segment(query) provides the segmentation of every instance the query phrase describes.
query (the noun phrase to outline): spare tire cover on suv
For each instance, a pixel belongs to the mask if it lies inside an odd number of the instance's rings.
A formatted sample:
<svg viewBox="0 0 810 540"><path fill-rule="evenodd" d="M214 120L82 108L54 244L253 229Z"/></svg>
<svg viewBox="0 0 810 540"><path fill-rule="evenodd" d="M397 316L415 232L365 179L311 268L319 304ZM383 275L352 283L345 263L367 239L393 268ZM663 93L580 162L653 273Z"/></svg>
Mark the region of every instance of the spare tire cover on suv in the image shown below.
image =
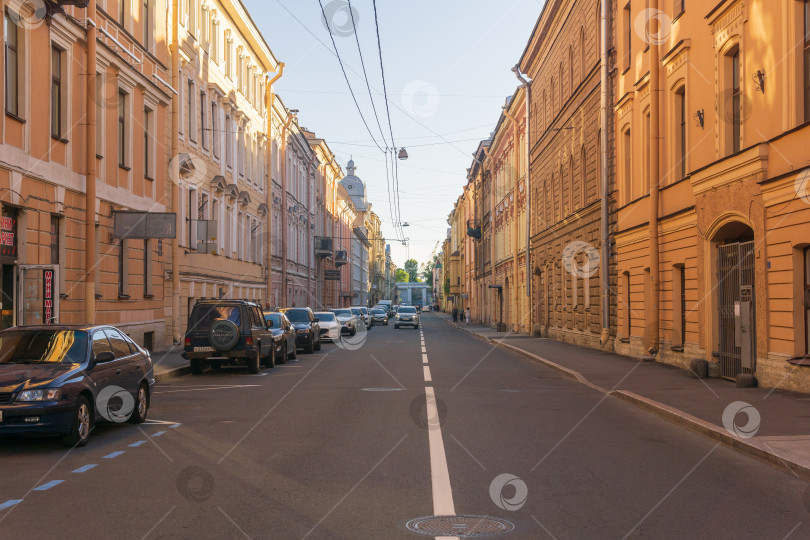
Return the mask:
<svg viewBox="0 0 810 540"><path fill-rule="evenodd" d="M238 343L240 336L240 332L238 327L232 321L226 320L219 320L212 324L209 331L209 341L212 346L217 349L226 351L231 349Z"/></svg>

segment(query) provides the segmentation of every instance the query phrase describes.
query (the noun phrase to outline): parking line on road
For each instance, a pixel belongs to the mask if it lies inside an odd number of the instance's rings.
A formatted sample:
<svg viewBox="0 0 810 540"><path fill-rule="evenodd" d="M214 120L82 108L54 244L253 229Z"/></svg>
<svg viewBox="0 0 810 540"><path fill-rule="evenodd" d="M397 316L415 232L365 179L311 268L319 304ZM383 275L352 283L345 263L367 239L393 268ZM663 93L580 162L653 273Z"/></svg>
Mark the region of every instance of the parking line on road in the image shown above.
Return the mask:
<svg viewBox="0 0 810 540"><path fill-rule="evenodd" d="M71 472L79 474L86 472L96 467L98 465L94 464L89 464L81 467Z"/></svg>
<svg viewBox="0 0 810 540"><path fill-rule="evenodd" d="M132 448L138 447L146 443L146 441L144 440L142 440L135 443L129 445L129 447L134 447Z"/></svg>
<svg viewBox="0 0 810 540"><path fill-rule="evenodd" d="M33 491L46 491L64 482L64 480L54 480L52 481L47 483L33 489Z"/></svg>
<svg viewBox="0 0 810 540"><path fill-rule="evenodd" d="M2 511L6 509L16 505L24 501L20 499L18 500L9 500L1 504L0 505L0 511Z"/></svg>
<svg viewBox="0 0 810 540"><path fill-rule="evenodd" d="M449 476L449 471L447 463L441 430L441 426L437 426L428 430L430 453L431 474L433 497L433 516L452 516L456 515ZM433 386L426 386L426 407L427 419L439 418Z"/></svg>
<svg viewBox="0 0 810 540"><path fill-rule="evenodd" d="M432 382L431 373L430 374L430 369L426 364L424 367L423 365L423 370L424 378L426 382Z"/></svg>
<svg viewBox="0 0 810 540"><path fill-rule="evenodd" d="M179 428L182 424L181 423L177 423L170 426L169 425L169 429L175 429Z"/></svg>
<svg viewBox="0 0 810 540"><path fill-rule="evenodd" d="M103 457L103 459L112 459L116 458L126 452L124 451L117 451L112 453L111 453Z"/></svg>
<svg viewBox="0 0 810 540"><path fill-rule="evenodd" d="M166 433L166 431L160 431L153 434L152 437L159 437Z"/></svg>

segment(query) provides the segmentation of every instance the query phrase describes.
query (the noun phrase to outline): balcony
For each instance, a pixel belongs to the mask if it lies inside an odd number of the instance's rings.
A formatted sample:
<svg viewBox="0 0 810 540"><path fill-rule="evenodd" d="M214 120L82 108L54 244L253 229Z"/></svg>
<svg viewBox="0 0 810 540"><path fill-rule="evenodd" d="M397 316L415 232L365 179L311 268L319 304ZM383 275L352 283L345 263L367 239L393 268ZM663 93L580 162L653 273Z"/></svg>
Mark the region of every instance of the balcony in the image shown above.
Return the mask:
<svg viewBox="0 0 810 540"><path fill-rule="evenodd" d="M480 224L474 219L467 220L467 236L477 240L481 240L482 236L482 232Z"/></svg>
<svg viewBox="0 0 810 540"><path fill-rule="evenodd" d="M334 263L336 267L342 266L348 263L348 252L345 250L337 250L334 254Z"/></svg>

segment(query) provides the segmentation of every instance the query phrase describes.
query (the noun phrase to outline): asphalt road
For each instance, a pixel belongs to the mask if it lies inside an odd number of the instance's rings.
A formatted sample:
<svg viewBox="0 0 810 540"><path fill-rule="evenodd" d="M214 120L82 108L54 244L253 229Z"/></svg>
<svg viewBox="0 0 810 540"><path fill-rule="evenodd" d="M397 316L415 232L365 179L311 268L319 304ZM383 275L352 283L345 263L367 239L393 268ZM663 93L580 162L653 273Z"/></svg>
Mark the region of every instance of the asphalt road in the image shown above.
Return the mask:
<svg viewBox="0 0 810 540"><path fill-rule="evenodd" d="M493 538L810 538L810 490L796 478L563 377L522 357L491 346L428 314L422 317L425 351L423 355L419 330L375 327L359 350L345 350L327 343L321 351L252 376L243 370L229 369L176 379L157 386L147 425L98 426L86 448L67 451L52 439L0 439L0 538L267 538L378 539L423 537L406 529L411 519L447 513L501 518L515 526L511 533Z"/></svg>

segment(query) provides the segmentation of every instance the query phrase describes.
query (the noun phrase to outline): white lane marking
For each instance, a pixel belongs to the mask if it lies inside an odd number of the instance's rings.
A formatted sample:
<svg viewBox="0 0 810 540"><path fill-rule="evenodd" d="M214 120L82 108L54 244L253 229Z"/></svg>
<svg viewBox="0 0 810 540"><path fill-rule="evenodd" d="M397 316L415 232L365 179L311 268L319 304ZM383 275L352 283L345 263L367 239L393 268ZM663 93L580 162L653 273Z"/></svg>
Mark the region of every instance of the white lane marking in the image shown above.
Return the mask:
<svg viewBox="0 0 810 540"><path fill-rule="evenodd" d="M23 501L24 500L21 499L17 500L9 500L1 504L0 505L0 511L4 510L11 507L23 502Z"/></svg>
<svg viewBox="0 0 810 540"><path fill-rule="evenodd" d="M159 437L166 433L166 431L160 431L153 434L152 435L153 439L155 437Z"/></svg>
<svg viewBox="0 0 810 540"><path fill-rule="evenodd" d="M428 358L427 354L423 353L422 355L422 359L423 363L427 364L428 362Z"/></svg>
<svg viewBox="0 0 810 540"><path fill-rule="evenodd" d="M37 487L32 490L34 491L46 491L64 482L64 480L54 480L52 481Z"/></svg>
<svg viewBox="0 0 810 540"><path fill-rule="evenodd" d="M96 464L89 464L81 467L71 472L79 474L86 472L97 466Z"/></svg>
<svg viewBox="0 0 810 540"><path fill-rule="evenodd" d="M174 424L169 426L169 429L175 429L179 428L182 424L180 423L176 423Z"/></svg>
<svg viewBox="0 0 810 540"><path fill-rule="evenodd" d="M113 459L125 453L125 451L117 451L112 453L111 453L103 457L103 459Z"/></svg>
<svg viewBox="0 0 810 540"><path fill-rule="evenodd" d="M423 365L423 370L424 378L426 382L432 382L431 373L430 374L430 369L426 364L424 367Z"/></svg>
<svg viewBox="0 0 810 540"><path fill-rule="evenodd" d="M426 353L426 347L424 346L421 347L421 352L424 353Z"/></svg>
<svg viewBox="0 0 810 540"><path fill-rule="evenodd" d="M196 388L179 390L157 391L153 393L155 394L177 393L184 392L209 391L226 389L245 388L257 388L261 385L236 385L232 386L212 387Z"/></svg>
<svg viewBox="0 0 810 540"><path fill-rule="evenodd" d="M429 438L431 473L433 496L433 516L452 516L456 514L453 499L444 445L440 425L428 429ZM426 391L426 412L428 421L433 418L439 418L433 386L427 386Z"/></svg>
<svg viewBox="0 0 810 540"><path fill-rule="evenodd" d="M144 440L142 440L135 443L129 445L129 447L138 447L146 443L146 441Z"/></svg>

